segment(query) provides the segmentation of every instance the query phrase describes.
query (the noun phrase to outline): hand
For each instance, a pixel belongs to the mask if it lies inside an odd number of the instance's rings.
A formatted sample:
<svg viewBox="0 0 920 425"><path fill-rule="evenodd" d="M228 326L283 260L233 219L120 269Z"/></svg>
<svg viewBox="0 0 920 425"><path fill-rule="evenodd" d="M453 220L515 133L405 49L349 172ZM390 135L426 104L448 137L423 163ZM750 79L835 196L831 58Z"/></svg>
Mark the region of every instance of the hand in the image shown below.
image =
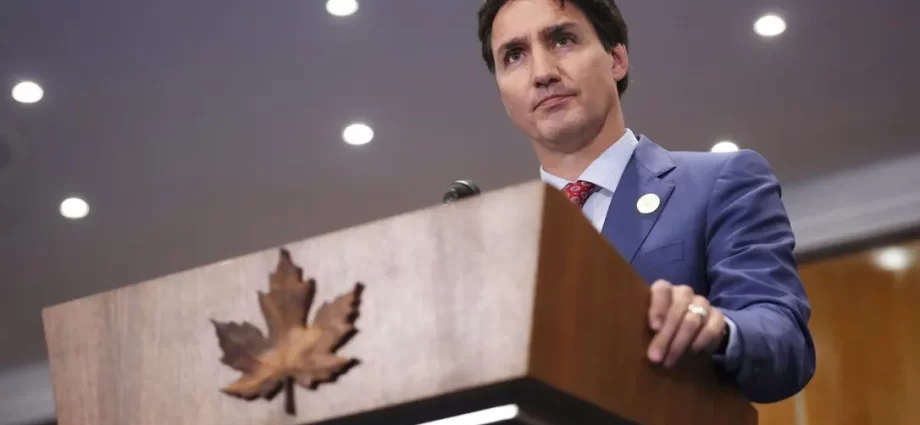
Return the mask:
<svg viewBox="0 0 920 425"><path fill-rule="evenodd" d="M689 347L694 352L715 352L720 346L727 330L726 319L719 309L711 307L706 298L696 295L689 286L676 286L664 280L658 280L651 287L651 303L649 311L649 321L651 329L656 333L652 340L647 353L649 360L657 364L664 362L664 366L669 368L675 365ZM705 318L689 311L690 304L703 308L707 313Z"/></svg>

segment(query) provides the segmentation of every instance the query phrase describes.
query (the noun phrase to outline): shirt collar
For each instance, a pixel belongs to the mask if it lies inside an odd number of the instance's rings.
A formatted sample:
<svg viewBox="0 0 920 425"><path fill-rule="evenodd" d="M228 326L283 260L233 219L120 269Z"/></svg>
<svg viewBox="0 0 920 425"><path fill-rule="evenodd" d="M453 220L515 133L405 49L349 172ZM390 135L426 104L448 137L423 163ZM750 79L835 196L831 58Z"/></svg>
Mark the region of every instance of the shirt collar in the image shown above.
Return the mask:
<svg viewBox="0 0 920 425"><path fill-rule="evenodd" d="M630 129L626 129L624 135L594 160L578 179L592 183L606 190L614 192L623 173L638 144L638 140ZM541 166L540 173L542 181L560 190L570 181L545 171Z"/></svg>

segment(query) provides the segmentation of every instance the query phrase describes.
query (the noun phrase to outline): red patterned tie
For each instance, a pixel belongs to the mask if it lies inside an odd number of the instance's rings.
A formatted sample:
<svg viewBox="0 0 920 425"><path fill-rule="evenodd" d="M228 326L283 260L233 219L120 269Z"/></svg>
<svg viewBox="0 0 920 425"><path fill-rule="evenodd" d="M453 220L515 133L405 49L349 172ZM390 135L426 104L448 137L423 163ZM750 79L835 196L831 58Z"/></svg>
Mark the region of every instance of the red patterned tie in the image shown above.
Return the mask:
<svg viewBox="0 0 920 425"><path fill-rule="evenodd" d="M588 198L599 189L599 186L589 182L580 180L573 183L570 183L565 186L562 191L571 201L580 207L583 207Z"/></svg>

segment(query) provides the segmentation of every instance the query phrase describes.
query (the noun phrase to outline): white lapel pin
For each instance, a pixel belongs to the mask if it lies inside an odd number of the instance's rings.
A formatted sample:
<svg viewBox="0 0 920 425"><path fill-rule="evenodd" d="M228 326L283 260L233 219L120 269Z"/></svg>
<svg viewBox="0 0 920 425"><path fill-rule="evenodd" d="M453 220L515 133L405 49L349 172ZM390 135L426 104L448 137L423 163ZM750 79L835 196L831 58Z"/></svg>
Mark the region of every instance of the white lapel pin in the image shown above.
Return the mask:
<svg viewBox="0 0 920 425"><path fill-rule="evenodd" d="M637 204L637 208L640 213L645 214L650 214L656 211L660 206L660 199L657 195L649 193L651 194L646 194L639 198Z"/></svg>

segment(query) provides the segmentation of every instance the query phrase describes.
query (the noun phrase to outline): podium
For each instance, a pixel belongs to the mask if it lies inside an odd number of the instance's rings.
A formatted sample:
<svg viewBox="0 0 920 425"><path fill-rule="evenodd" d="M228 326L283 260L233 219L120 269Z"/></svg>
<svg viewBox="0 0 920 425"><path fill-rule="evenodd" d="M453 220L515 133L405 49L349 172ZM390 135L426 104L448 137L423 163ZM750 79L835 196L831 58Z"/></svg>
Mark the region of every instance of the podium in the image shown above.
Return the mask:
<svg viewBox="0 0 920 425"><path fill-rule="evenodd" d="M684 358L674 369L649 364L644 354L652 336L647 326L648 286L563 195L539 182L529 182L454 203L416 211L223 261L46 308L43 317L59 425L320 425L508 424L549 425L619 424L657 425L672 424L757 424L756 411L706 356ZM358 361L333 380L308 388L286 382L276 396L246 400L220 391L242 375L221 361L223 353L214 324L221 322L248 322L266 333L266 322L256 293L269 291L270 275L278 265L282 247L307 279L315 279L314 309L363 284L353 323L356 331L335 353Z"/></svg>

